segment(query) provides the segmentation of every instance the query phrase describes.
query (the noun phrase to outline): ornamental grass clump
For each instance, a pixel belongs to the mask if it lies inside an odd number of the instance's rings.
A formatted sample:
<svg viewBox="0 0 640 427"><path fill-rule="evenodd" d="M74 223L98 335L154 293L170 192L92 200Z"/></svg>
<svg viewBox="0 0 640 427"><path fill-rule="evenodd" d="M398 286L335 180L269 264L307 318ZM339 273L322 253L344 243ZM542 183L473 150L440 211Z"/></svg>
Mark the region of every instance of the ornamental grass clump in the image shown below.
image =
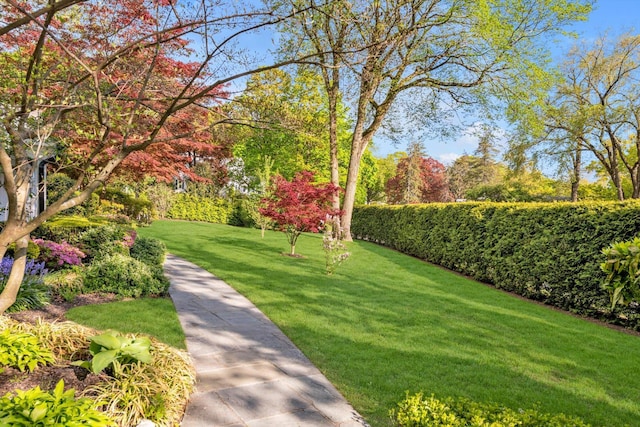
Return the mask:
<svg viewBox="0 0 640 427"><path fill-rule="evenodd" d="M144 419L148 419L154 422L158 427L169 427L179 425L195 382L195 372L187 353L174 348L152 338L152 357L151 363L143 363L128 365L126 371L106 381L90 387L84 391L100 401L105 402L103 410L121 426L134 426Z"/></svg>

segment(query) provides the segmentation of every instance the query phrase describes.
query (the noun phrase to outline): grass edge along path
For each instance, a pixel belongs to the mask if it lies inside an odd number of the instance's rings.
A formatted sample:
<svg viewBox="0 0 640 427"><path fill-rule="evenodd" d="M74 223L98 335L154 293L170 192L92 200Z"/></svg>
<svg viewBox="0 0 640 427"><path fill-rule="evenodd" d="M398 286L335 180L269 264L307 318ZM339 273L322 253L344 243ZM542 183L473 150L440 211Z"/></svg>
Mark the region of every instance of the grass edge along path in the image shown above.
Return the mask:
<svg viewBox="0 0 640 427"><path fill-rule="evenodd" d="M79 324L99 330L114 330L122 333L145 334L152 336L166 344L181 350L186 350L185 336L172 301L168 298L142 298L130 300L117 301L100 304L75 307L68 310L65 315L67 319Z"/></svg>
<svg viewBox="0 0 640 427"><path fill-rule="evenodd" d="M321 235L302 235L296 249L305 258L291 258L280 254L288 249L283 233L270 232L261 240L260 231L215 224L164 221L155 221L151 227L140 229L140 234L162 239L172 253L190 260L220 277L248 298L281 328L374 427L390 425L388 413L404 396L405 391L432 393L437 397L465 397L480 402L494 402L517 410L537 407L540 411L578 416L595 426L634 425L640 417L640 338L604 327L512 296L403 254L365 242L353 242L348 246L353 256L331 276L325 275Z"/></svg>

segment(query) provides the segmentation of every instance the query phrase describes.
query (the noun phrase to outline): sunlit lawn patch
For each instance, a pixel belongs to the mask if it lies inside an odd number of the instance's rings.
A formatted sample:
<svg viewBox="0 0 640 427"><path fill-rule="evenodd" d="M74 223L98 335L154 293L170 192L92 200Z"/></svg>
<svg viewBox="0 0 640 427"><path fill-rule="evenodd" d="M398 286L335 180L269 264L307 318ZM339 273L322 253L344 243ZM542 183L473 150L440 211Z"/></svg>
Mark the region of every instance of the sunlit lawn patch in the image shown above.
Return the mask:
<svg viewBox="0 0 640 427"><path fill-rule="evenodd" d="M200 223L158 221L139 233L163 239L171 252L195 262L225 280L248 297L288 335L373 426L389 425L388 412L405 395L404 391L433 393L438 397L463 396L479 402L496 402L515 409L532 407L538 403L541 411L578 416L595 425L612 426L635 425L640 414L639 389L640 339L515 297L399 253L363 241L350 244L351 258L331 276L326 275L321 235L302 235L296 248L304 259L279 256L288 245L282 233L270 232L261 240L259 230Z"/></svg>

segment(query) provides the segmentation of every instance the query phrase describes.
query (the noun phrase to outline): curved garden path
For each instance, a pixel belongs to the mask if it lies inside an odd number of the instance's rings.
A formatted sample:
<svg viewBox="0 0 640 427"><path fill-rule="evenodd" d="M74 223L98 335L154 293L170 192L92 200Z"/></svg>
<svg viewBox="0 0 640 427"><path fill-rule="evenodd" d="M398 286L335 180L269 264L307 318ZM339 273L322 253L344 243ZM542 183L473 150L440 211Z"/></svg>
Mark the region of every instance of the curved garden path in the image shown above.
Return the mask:
<svg viewBox="0 0 640 427"><path fill-rule="evenodd" d="M368 426L362 418L324 376L278 328L248 300L224 282L196 265L169 254L165 263L165 273L171 282L170 293L186 336L187 348L196 368L197 382L181 426L186 427L233 426L271 426L275 427L304 426L336 426L345 427Z"/></svg>

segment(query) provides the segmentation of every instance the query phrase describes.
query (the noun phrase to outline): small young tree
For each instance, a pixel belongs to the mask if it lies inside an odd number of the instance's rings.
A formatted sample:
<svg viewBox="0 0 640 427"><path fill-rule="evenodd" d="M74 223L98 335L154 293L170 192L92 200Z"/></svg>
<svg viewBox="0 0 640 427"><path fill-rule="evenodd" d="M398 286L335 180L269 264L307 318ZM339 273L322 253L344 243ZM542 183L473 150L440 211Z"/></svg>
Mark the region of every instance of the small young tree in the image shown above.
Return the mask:
<svg viewBox="0 0 640 427"><path fill-rule="evenodd" d="M332 197L339 191L339 187L329 183L321 185L313 185L314 174L310 172L304 171L297 174L291 182L278 175L274 179L270 197L263 199L264 207L260 209L260 213L274 220L278 228L285 233L291 248L290 255L295 255L295 246L298 238L302 232L320 232L323 228L327 217L338 215L340 213L332 208Z"/></svg>

